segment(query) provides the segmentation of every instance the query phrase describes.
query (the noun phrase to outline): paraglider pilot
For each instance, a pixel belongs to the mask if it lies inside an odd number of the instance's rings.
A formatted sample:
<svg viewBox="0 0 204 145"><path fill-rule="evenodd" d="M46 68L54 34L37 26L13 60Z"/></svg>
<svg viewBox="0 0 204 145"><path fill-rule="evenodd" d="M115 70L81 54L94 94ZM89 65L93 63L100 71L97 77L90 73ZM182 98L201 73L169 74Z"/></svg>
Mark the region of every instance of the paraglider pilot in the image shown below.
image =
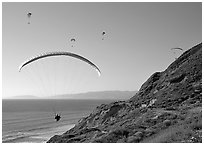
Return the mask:
<svg viewBox="0 0 204 145"><path fill-rule="evenodd" d="M60 120L61 118L62 117L58 114L56 114L55 117L56 122Z"/></svg>

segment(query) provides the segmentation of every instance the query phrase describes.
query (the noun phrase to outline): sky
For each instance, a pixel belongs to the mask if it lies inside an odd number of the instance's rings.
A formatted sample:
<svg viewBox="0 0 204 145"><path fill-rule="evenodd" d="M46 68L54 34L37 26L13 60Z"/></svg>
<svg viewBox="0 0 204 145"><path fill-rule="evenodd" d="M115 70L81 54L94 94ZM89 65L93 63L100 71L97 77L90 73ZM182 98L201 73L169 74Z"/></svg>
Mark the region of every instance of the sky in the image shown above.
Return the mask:
<svg viewBox="0 0 204 145"><path fill-rule="evenodd" d="M139 90L142 84L156 71L164 71L182 52L172 52L170 48L179 47L185 51L194 46L202 42L202 3L180 2L163 3L115 2L109 3L103 2L79 2L75 3L71 2L39 2L28 3L22 2L2 2L2 97L7 98L20 95L31 95L41 97L53 96L59 94L112 90L129 91ZM55 57L37 61L27 66L19 73L18 67L28 59L39 54L53 51L68 51L78 54L87 58L97 65L101 71L101 76L99 77L94 69L85 63L76 59L65 57ZM76 42L73 45L69 39L75 38ZM30 20L27 16L28 11L32 13ZM106 32L105 36L102 36L102 31Z"/></svg>

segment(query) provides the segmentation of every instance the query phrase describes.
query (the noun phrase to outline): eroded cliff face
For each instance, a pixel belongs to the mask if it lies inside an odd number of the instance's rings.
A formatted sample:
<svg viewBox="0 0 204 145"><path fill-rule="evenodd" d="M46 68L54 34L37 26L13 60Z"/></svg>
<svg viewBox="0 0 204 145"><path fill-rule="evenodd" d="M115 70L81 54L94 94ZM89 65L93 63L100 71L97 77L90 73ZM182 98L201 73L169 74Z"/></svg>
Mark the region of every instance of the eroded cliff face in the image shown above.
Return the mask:
<svg viewBox="0 0 204 145"><path fill-rule="evenodd" d="M89 116L81 119L75 127L61 135L56 135L49 140L48 142L93 142L102 142L106 143L117 142L181 142L202 142L202 43L201 43L186 51L164 71L155 73L145 82L137 93L128 101L120 101L102 105L97 107Z"/></svg>

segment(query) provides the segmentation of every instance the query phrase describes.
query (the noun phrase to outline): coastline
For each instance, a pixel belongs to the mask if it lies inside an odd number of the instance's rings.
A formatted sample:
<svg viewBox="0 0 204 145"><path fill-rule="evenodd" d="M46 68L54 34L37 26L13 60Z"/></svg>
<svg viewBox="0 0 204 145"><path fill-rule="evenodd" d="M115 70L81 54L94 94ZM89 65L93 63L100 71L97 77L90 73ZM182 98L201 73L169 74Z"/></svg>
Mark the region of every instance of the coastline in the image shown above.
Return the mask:
<svg viewBox="0 0 204 145"><path fill-rule="evenodd" d="M2 103L3 110L2 113L2 142L7 143L5 142L12 143L32 142L38 143L45 142L55 135L59 135L64 133L75 125L78 121L80 119L86 116L94 110L92 109L98 106L98 105L106 103L111 102L110 100L77 100L79 101L73 100L57 100L58 104L61 108L57 108L64 118L57 123L53 118L53 111L49 108L56 103L56 100L4 100Z"/></svg>
<svg viewBox="0 0 204 145"><path fill-rule="evenodd" d="M75 124L71 124L67 125L64 125L53 128L50 128L46 130L37 130L34 132L17 132L16 134L10 135L6 135L2 137L2 143L46 143L52 136L56 135L60 135L69 130L75 126ZM7 136L9 137L6 137Z"/></svg>

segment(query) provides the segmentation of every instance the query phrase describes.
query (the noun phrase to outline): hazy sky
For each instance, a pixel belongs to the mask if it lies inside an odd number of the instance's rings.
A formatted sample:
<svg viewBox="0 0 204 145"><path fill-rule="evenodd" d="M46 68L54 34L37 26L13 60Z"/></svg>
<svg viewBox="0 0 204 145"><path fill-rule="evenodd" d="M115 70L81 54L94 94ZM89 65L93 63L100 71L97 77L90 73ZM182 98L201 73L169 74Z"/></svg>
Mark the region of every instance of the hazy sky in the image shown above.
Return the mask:
<svg viewBox="0 0 204 145"><path fill-rule="evenodd" d="M202 41L202 3L140 3L136 2L130 3L107 3L103 2L97 3L92 3L88 2L84 3L73 3L69 2L63 3L24 3L20 2L16 3L8 3L4 2L2 6L2 71L3 97L19 95L34 95L43 96L56 94L111 90L138 90L148 77L156 71L163 71L175 59L175 55L170 49L173 47L180 47L186 50ZM62 59L58 58L46 59L32 64L19 73L18 70L19 65L26 60L41 53L52 51L70 51L81 55L89 59L99 67L102 73L100 78L96 72L88 65L75 59L67 58L63 57ZM33 12L30 20L31 24L28 24L27 12ZM70 38L76 38L76 43L71 48ZM107 31L104 40L102 40L102 31Z"/></svg>

